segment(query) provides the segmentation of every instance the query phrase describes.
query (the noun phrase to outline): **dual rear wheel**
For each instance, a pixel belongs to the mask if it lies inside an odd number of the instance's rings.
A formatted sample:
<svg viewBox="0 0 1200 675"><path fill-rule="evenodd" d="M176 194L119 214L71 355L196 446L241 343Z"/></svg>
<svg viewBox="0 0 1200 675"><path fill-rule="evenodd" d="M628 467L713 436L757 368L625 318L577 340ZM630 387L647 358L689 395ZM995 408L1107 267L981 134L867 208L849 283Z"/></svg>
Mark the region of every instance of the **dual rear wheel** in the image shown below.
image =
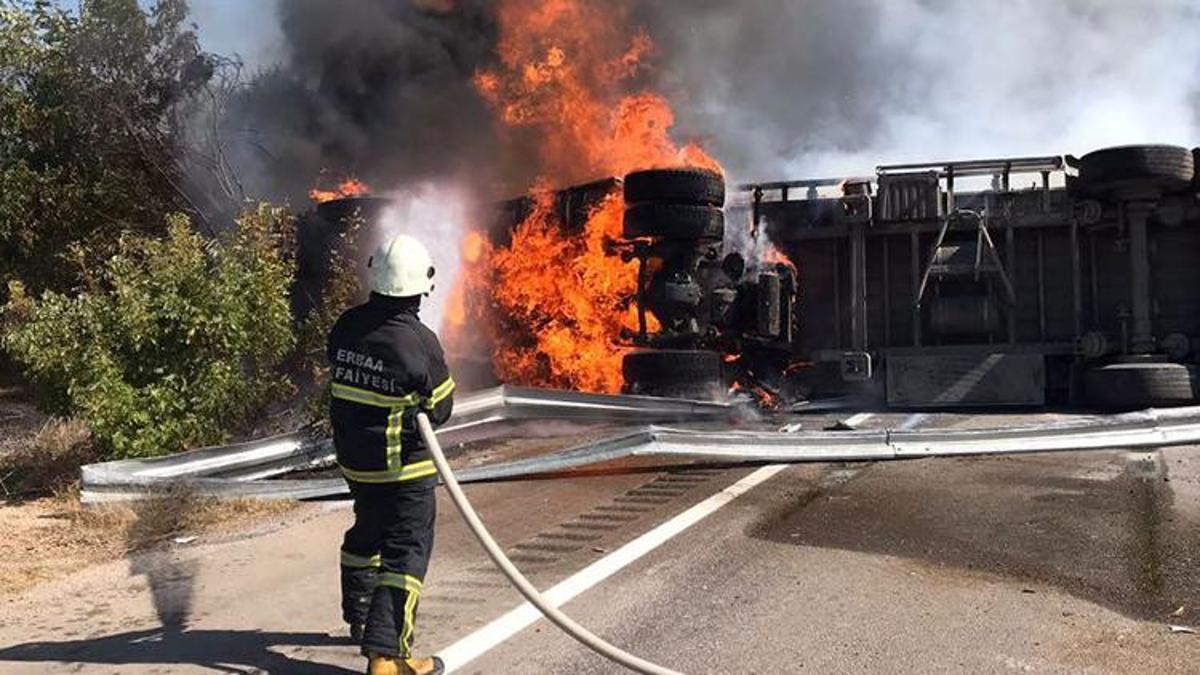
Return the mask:
<svg viewBox="0 0 1200 675"><path fill-rule="evenodd" d="M1156 361L1147 356L1143 359L1133 358L1110 364L1092 367L1083 373L1083 388L1088 405L1099 409L1113 411L1124 411L1158 407L1175 407L1195 404L1200 397L1200 383L1195 365Z"/></svg>
<svg viewBox="0 0 1200 675"><path fill-rule="evenodd" d="M624 178L624 198L626 205L622 231L626 238L676 242L685 245L718 243L724 239L725 223L722 209L725 199L724 177L717 171L692 168L640 170L629 174ZM623 374L627 391L633 394L696 399L712 399L721 395L724 382L721 355L714 351L698 349L643 349L626 354L623 361Z"/></svg>

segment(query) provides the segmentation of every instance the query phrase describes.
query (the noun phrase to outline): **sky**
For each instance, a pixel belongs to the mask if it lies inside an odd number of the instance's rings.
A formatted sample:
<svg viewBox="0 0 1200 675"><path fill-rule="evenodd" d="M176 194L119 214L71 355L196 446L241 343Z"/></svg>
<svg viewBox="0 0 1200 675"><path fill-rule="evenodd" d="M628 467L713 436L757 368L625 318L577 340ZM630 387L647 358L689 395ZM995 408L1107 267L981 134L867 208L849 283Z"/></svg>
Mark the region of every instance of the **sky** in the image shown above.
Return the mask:
<svg viewBox="0 0 1200 675"><path fill-rule="evenodd" d="M276 0L188 0L204 50L224 56L238 55L251 70L268 65L277 58L281 45L279 27L275 16ZM55 0L59 6L73 9L78 7L80 0ZM142 7L147 8L153 5L153 0L137 0Z"/></svg>
<svg viewBox="0 0 1200 675"><path fill-rule="evenodd" d="M275 0L190 0L193 16L199 28L199 34L204 50L223 55L238 55L250 70L267 65L277 57L281 44L278 23L275 18ZM254 30L247 30L246 26L253 26Z"/></svg>

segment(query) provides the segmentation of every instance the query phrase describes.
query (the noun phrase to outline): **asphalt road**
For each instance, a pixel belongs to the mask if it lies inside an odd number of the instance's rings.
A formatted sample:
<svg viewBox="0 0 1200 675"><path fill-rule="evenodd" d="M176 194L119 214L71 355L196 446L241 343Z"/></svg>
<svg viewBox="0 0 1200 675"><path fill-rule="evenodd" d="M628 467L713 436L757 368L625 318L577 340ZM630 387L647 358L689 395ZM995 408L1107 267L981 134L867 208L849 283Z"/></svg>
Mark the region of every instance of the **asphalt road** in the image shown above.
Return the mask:
<svg viewBox="0 0 1200 675"><path fill-rule="evenodd" d="M1170 632L1169 625L1200 626L1200 447L1149 453L1112 452L786 467L579 594L565 608L580 621L625 648L686 673L928 672L1200 672L1200 635ZM229 541L200 542L89 570L0 604L0 673L361 673L363 660L342 636L337 607L337 546L350 514L343 503L310 506L285 523ZM611 556L632 539L663 531L663 524L759 471L753 467L694 467L473 486L467 492L499 540L540 587L549 587ZM438 517L438 541L416 638L419 649L477 655L457 673L608 673L616 670L541 620L488 648L478 632L522 603L491 568L446 500ZM1046 416L879 415L862 421L863 426L981 426L1036 421ZM807 427L822 426L828 419L802 418ZM520 448L492 450L492 459Z"/></svg>

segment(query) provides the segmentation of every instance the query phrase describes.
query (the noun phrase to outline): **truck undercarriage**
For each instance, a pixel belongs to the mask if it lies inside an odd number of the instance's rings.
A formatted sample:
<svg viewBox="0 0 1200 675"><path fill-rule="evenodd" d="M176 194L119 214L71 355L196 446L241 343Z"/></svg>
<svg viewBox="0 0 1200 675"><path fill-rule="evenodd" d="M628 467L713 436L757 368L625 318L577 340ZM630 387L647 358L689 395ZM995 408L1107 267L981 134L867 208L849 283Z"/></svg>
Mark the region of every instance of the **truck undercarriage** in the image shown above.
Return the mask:
<svg viewBox="0 0 1200 675"><path fill-rule="evenodd" d="M1200 217L1193 151L1170 146L1128 146L1097 151L1081 158L1055 156L881 166L872 177L806 180L744 185L725 215L775 245L792 264L761 265L748 276L744 259L727 239L723 250L709 237L676 235L687 227L673 222L662 232L647 224L637 203L627 209L627 235L643 237L633 248L648 270L638 305L660 320L660 331L640 331L633 342L650 349L626 358L630 390L665 394L693 381L678 374L712 369L713 357L700 366L698 352L720 353L728 381L746 377L771 388L796 388L807 393L872 393L902 407L1074 404L1113 409L1187 404L1197 399L1195 357L1200 341ZM638 214L630 231L629 213Z"/></svg>

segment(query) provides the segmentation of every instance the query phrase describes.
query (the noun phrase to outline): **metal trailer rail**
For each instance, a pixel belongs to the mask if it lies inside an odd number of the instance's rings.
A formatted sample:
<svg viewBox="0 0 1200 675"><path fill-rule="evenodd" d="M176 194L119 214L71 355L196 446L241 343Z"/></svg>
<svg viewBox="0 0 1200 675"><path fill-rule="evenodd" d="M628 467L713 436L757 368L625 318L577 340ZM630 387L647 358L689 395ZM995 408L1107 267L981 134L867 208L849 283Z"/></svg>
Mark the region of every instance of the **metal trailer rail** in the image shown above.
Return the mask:
<svg viewBox="0 0 1200 675"><path fill-rule="evenodd" d="M875 176L862 176L789 180L738 184L736 188L738 192L759 193L777 190L782 191L781 200L788 201L788 191L793 188L814 189L824 187L832 187L855 183L871 183L882 177L909 174L928 174L943 178L986 176L1000 176L1003 185L1008 186L1012 174L1033 173L1041 174L1059 171L1074 172L1074 168L1061 156L1039 156L1002 159L992 159L957 161L941 161L877 166Z"/></svg>
<svg viewBox="0 0 1200 675"><path fill-rule="evenodd" d="M223 497L305 498L328 492L322 481L259 481L293 472L333 467L334 455L331 440L301 432L230 446L204 448L155 459L124 460L83 466L81 500L85 503L131 500L185 485L198 494ZM437 433L445 445L452 445L507 436L518 432L527 437L563 430L563 425L591 426L600 423L625 422L636 424L687 420L728 419L740 413L734 404L619 395L589 394L503 386L463 397L455 403L453 418ZM554 428L530 422L554 420ZM342 484L340 478L327 484Z"/></svg>

